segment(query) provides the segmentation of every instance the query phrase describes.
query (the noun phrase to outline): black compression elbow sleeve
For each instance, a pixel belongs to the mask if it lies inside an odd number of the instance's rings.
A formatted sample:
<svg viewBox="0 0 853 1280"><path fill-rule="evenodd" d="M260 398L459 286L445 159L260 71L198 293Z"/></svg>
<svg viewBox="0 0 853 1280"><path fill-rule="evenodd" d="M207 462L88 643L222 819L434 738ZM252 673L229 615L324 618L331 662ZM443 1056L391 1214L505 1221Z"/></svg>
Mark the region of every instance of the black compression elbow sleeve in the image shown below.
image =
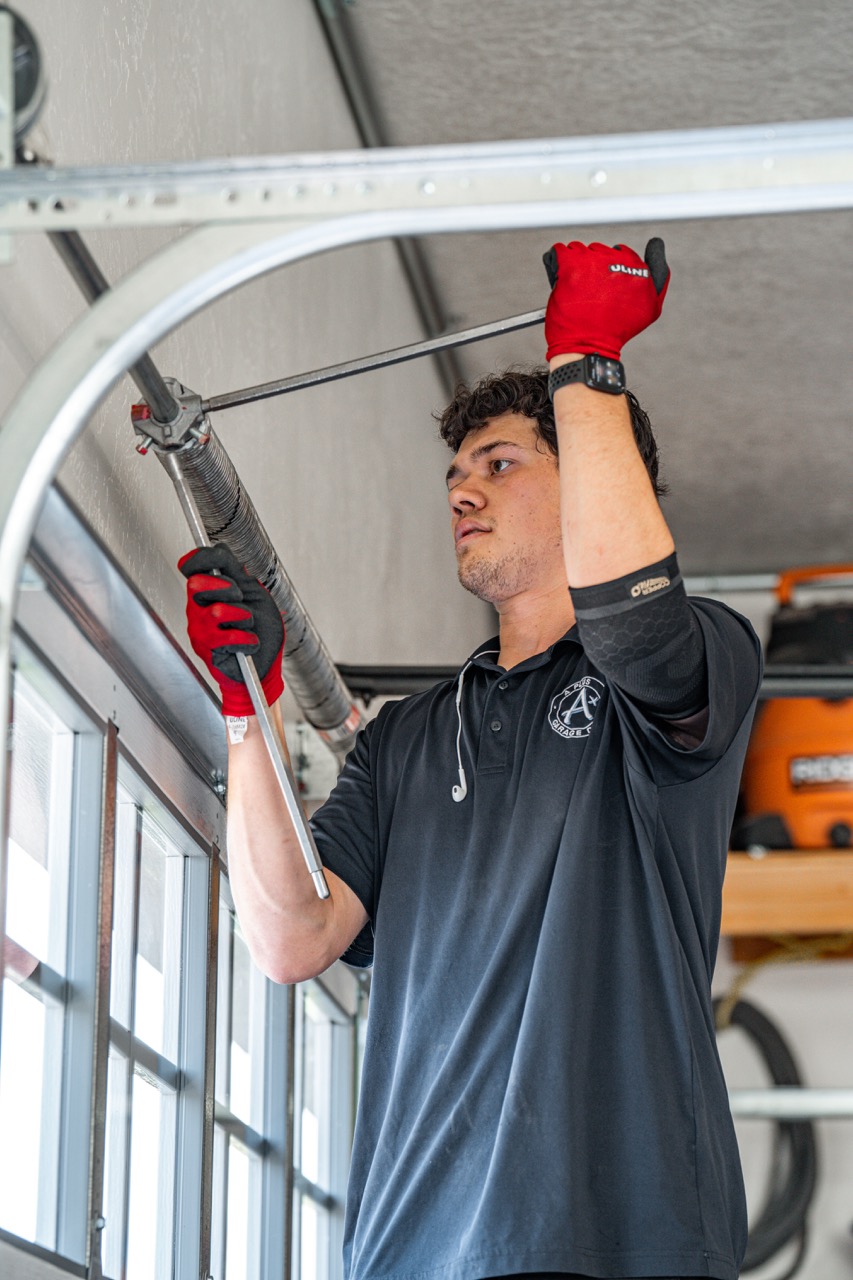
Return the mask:
<svg viewBox="0 0 853 1280"><path fill-rule="evenodd" d="M670 557L618 579L599 585L570 589L580 636L587 656L615 685L656 715L667 718L687 717L705 707L707 700L707 674L702 630L687 598L675 552Z"/></svg>

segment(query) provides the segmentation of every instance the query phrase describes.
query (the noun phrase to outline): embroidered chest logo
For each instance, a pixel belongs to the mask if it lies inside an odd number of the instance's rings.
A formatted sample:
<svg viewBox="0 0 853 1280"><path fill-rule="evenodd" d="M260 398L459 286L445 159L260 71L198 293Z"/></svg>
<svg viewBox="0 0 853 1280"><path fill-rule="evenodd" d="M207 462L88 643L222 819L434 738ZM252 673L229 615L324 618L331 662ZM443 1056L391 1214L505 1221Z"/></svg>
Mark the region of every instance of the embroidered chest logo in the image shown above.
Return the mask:
<svg viewBox="0 0 853 1280"><path fill-rule="evenodd" d="M548 723L555 732L565 738L583 738L590 736L596 710L601 700L604 689L603 682L593 677L585 677L567 687L552 700L548 715Z"/></svg>

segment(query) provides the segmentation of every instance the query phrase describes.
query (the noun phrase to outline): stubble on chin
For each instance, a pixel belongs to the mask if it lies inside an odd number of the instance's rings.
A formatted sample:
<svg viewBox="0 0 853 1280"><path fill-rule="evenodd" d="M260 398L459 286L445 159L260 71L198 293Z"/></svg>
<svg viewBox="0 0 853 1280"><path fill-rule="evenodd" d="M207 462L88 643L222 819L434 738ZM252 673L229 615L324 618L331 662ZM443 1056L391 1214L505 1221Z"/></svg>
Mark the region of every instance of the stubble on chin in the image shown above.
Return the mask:
<svg viewBox="0 0 853 1280"><path fill-rule="evenodd" d="M495 605L529 588L534 580L536 566L531 556L517 550L498 559L463 554L458 561L458 579L463 588L482 600Z"/></svg>

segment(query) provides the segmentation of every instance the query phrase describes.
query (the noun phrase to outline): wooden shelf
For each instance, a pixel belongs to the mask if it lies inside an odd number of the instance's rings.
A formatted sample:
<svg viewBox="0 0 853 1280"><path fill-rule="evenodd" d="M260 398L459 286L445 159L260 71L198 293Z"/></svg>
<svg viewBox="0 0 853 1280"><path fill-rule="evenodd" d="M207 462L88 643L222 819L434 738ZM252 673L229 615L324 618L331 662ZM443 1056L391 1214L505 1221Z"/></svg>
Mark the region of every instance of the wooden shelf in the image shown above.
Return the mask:
<svg viewBox="0 0 853 1280"><path fill-rule="evenodd" d="M730 853L723 893L722 934L735 937L784 933L812 935L853 930L853 851L799 850L795 852L775 851L757 859L745 853Z"/></svg>

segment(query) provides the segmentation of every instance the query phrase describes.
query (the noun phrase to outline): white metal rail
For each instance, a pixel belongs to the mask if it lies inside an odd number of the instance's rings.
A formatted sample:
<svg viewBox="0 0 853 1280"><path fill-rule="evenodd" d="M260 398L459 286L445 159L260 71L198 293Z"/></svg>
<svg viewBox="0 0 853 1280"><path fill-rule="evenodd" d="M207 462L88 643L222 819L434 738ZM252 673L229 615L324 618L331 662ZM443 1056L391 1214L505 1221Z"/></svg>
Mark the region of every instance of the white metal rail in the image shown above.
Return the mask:
<svg viewBox="0 0 853 1280"><path fill-rule="evenodd" d="M791 1121L821 1119L853 1119L853 1088L806 1088L778 1086L769 1088L739 1089L730 1091L729 1098L732 1116L745 1119L779 1119Z"/></svg>
<svg viewBox="0 0 853 1280"><path fill-rule="evenodd" d="M853 118L833 120L566 139L375 150L111 168L33 170L24 166L1 176L0 231L281 220L313 221L376 212L428 210L448 218L431 224L430 231L471 229L454 222L454 213L491 209L503 227L593 224L612 221L661 220L850 207L853 182ZM514 216L499 214L515 206Z"/></svg>

